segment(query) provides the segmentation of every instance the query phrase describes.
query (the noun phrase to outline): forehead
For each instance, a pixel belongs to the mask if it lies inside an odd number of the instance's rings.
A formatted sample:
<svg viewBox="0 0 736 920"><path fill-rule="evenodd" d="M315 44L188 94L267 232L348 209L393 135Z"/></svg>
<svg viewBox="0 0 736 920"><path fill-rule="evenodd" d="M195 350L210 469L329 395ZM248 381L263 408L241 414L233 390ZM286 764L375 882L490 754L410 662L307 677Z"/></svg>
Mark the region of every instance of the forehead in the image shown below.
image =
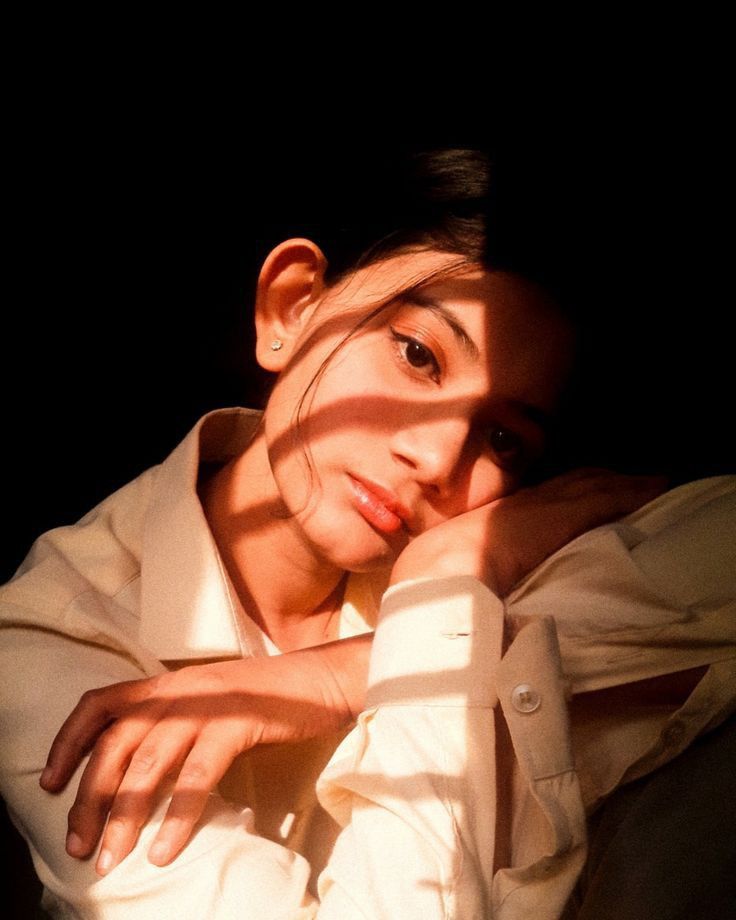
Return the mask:
<svg viewBox="0 0 736 920"><path fill-rule="evenodd" d="M416 302L429 306L435 304L462 318L465 324L474 326L482 342L490 343L494 337L533 333L538 328L564 324L552 301L538 285L510 272L471 267L450 277L437 279L406 293L409 300L415 295Z"/></svg>
<svg viewBox="0 0 736 920"><path fill-rule="evenodd" d="M504 384L503 389L516 398L549 407L556 401L559 384L567 372L572 348L572 330L541 287L515 274L471 264L457 254L424 251L401 254L355 272L328 293L324 305L331 303L336 312L350 311L356 317L377 307L395 302L415 309L415 317L426 311L427 321L457 329L447 334L450 343L455 337L459 351L477 351L475 373L489 378L491 385ZM467 334L474 348L463 349L463 333Z"/></svg>
<svg viewBox="0 0 736 920"><path fill-rule="evenodd" d="M431 299L453 303L466 314L468 322L483 322L483 317L509 329L521 327L536 315L552 311L551 302L540 287L510 272L491 270L468 262L461 255L430 250L404 253L360 269L346 277L326 294L322 303L344 309L377 307L405 294L421 292L425 300Z"/></svg>
<svg viewBox="0 0 736 920"><path fill-rule="evenodd" d="M549 408L556 402L559 388L568 372L573 350L573 330L557 307L539 286L511 273L476 269L457 277L440 280L407 295L407 304L416 303L442 317L449 314L448 327L461 326L454 334L460 344L467 334L476 352L477 371L495 387L502 383L504 392L512 398Z"/></svg>

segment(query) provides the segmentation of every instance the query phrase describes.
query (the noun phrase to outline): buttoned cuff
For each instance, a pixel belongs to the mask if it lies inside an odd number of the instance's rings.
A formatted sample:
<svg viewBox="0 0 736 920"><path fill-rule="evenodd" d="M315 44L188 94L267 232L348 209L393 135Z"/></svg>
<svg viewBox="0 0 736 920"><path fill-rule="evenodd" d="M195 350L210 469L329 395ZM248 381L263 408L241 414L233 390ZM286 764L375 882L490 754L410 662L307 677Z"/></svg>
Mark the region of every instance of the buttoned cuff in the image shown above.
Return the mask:
<svg viewBox="0 0 736 920"><path fill-rule="evenodd" d="M496 671L502 650L504 615L504 603L480 581L472 576L453 576L444 578L407 580L390 587L383 597L372 648L366 702L366 709L382 706L494 706L497 699L495 688Z"/></svg>
<svg viewBox="0 0 736 920"><path fill-rule="evenodd" d="M573 761L569 738L569 722L564 681L554 620L547 615L531 620L520 628L499 666L497 684L501 707L509 729L521 768L530 780L544 779L573 769Z"/></svg>

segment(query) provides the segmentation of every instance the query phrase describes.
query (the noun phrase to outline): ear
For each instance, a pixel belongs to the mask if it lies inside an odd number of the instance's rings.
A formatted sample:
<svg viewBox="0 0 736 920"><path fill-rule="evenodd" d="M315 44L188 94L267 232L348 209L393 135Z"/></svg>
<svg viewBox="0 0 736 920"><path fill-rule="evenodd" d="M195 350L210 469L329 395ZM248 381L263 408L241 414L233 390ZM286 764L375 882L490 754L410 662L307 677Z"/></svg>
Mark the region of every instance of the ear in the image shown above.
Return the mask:
<svg viewBox="0 0 736 920"><path fill-rule="evenodd" d="M297 341L319 301L324 289L324 273L328 262L319 247L309 239L296 238L284 241L271 251L261 269L258 280L255 309L257 339L256 356L261 367L271 372L280 372L288 362ZM272 347L279 342L279 348Z"/></svg>

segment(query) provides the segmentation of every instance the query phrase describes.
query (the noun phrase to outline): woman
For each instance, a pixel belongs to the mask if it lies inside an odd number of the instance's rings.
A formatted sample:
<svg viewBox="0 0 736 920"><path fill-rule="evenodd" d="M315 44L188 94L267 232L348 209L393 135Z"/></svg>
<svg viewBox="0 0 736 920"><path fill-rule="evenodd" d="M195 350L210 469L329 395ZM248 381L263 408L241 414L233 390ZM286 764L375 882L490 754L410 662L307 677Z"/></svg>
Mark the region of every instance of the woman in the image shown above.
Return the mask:
<svg viewBox="0 0 736 920"><path fill-rule="evenodd" d="M318 909L308 890L309 871L321 868L335 836L311 794L319 773L322 802L344 827L319 883L320 916L509 915L556 916L564 905L584 856L584 814L592 792L580 788L566 745L565 691L553 621L523 608L524 587L539 585L539 563L584 531L639 508L663 491L662 481L580 470L519 491L545 448L545 435L569 373L574 342L570 321L543 286L489 256L485 220L489 197L487 161L476 152L448 151L415 159L413 176L403 177L414 223L403 220L342 269L312 239L291 238L272 249L260 273L255 307L260 365L278 376L263 416L240 409L209 412L163 465L145 473L71 527L44 535L3 594L3 664L23 685L22 702L5 705L3 791L32 848L50 908L85 917L184 912L191 916L242 914L245 897L251 916L311 916ZM674 702L652 696L651 732L688 698L714 657L655 654L628 670L622 682L639 682L640 699L662 692L659 675L687 672L667 690ZM40 788L40 755L80 693L118 681L127 682L87 694L56 738ZM598 662L574 689L583 701L607 686ZM691 508L714 501L734 487L720 480L687 497ZM66 784L82 753L112 719L80 778ZM657 606L629 571L627 604ZM40 669L53 675L53 696L27 682ZM663 499L653 504L670 523L677 504ZM519 603L504 622L503 603L515 586ZM625 766L643 763L646 743L640 741ZM340 736L360 713L358 726L331 757ZM95 860L90 861L109 809L111 814ZM251 807L241 814L226 805L226 797ZM593 553L619 557L599 541ZM535 758L547 735L543 770ZM601 728L582 711L583 729ZM566 556L552 555L564 577ZM219 796L209 794L227 770ZM72 804L64 854L65 814Z"/></svg>

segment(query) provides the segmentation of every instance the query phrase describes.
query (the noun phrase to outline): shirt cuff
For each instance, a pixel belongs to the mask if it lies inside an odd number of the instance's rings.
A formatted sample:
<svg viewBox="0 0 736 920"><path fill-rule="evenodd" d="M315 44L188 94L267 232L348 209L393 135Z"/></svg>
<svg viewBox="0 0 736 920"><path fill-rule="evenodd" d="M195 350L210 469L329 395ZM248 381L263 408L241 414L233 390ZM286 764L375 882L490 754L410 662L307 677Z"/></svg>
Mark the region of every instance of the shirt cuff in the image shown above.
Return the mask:
<svg viewBox="0 0 736 920"><path fill-rule="evenodd" d="M374 637L369 670L366 709L384 706L492 706L496 704L495 677L502 650L504 619L504 603L479 580L471 576L452 576L438 579L427 578L404 581L390 587L384 594Z"/></svg>

